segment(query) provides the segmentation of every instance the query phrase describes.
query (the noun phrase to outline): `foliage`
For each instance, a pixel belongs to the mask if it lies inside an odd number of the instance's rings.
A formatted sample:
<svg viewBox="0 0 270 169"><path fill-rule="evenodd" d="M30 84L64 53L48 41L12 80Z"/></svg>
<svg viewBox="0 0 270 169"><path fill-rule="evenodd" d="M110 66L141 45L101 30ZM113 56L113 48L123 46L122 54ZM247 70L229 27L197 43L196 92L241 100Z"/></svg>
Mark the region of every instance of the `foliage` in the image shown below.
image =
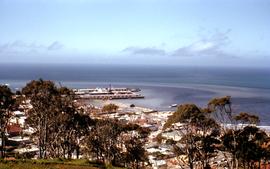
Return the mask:
<svg viewBox="0 0 270 169"><path fill-rule="evenodd" d="M268 143L269 139L269 138L266 133L262 131L258 128L254 126L247 126L242 129L235 130L234 132L231 130L223 135L222 138L222 142L226 150L229 152L242 163L242 166L253 167L256 162L260 162L262 159L267 158L266 149L263 148L264 143Z"/></svg>
<svg viewBox="0 0 270 169"><path fill-rule="evenodd" d="M5 141L6 139L5 134L8 123L11 116L11 111L13 110L15 103L15 99L13 98L14 94L11 91L9 87L4 85L0 85L0 125L1 133L0 131L1 137L1 158L5 157Z"/></svg>
<svg viewBox="0 0 270 169"><path fill-rule="evenodd" d="M32 137L39 147L39 154L40 158L46 158L61 159L54 162L46 160L35 161L36 164L30 163L27 167L42 168L44 164L49 164L49 168L66 168L67 164L71 169L75 164L65 159L70 159L73 153L76 152L78 158L82 152L89 158L106 164L108 169L114 166L119 166L131 168L142 168L148 161L146 152L144 146L147 140L150 130L135 124L125 123L115 119L92 119L79 108L74 101L74 92L65 87L58 87L51 81L39 80L28 83L22 90L22 95L18 95L15 102L13 94L7 86L0 86L0 120L2 141L5 140L5 129L10 117L10 113L18 103L20 101L30 100L31 107L27 113L27 125L35 130L35 132ZM185 157L188 159L185 164L190 168L209 168L211 159L219 153L223 153L228 160L227 167L232 168L244 167L257 168L263 160L264 164L270 157L270 139L268 135L255 126L259 123L259 118L246 112L242 112L237 115L233 116L233 111L231 107L231 98L228 96L211 99L206 108L201 108L193 104L185 104L178 106L177 110L168 119L163 127L163 131L175 130L180 134L181 138L179 141L167 139L160 134L155 138L160 144L163 140L172 147L175 154L183 164L184 161L179 157ZM119 107L114 104L107 104L102 109L103 112L111 113L117 111ZM244 128L238 128L236 124L229 128L226 123L237 124L238 122L246 124ZM4 164L0 162L0 168L3 166L7 168L16 166L11 163ZM88 164L82 165L80 161L76 161L81 164L73 168L80 168L89 167ZM0 157L4 157L4 142L1 148L2 153ZM21 168L25 167L20 163Z"/></svg>
<svg viewBox="0 0 270 169"><path fill-rule="evenodd" d="M208 164L208 160L213 153L215 153L215 144L219 144L219 140L215 137L219 126L215 121L215 120L209 117L208 116L208 112L198 107L194 104L185 104L179 106L174 114L170 116L164 126L164 129L171 127L176 123L182 123L181 127L175 129L180 132L182 137L178 144L174 143L174 151L177 156L183 155L187 155L188 159L188 164L190 168L194 168L194 161L201 161L204 167Z"/></svg>
<svg viewBox="0 0 270 169"><path fill-rule="evenodd" d="M117 105L110 103L111 104L104 105L102 109L102 112L112 113L117 111L119 107Z"/></svg>
<svg viewBox="0 0 270 169"><path fill-rule="evenodd" d="M178 107L176 112L171 116L168 119L164 125L163 129L164 128L165 129L171 126L176 123L181 122L179 123L184 123L188 121L191 122L196 122L202 113L198 107L194 104L184 104L186 105L181 105Z"/></svg>
<svg viewBox="0 0 270 169"><path fill-rule="evenodd" d="M105 119L100 120L96 119L92 119L80 109L78 109L74 101L74 93L67 88L63 87L58 88L52 81L45 81L41 79L37 81L32 81L25 86L21 91L25 95L25 99L29 99L30 103L33 107L27 112L27 124L31 127L35 129L34 137L39 147L39 152L40 158L71 158L72 153L76 152L78 158L81 153L82 146L84 153L88 155L89 158L93 158L106 164L127 166L137 168L141 166L147 159L145 151L143 147L150 131L135 124L127 124L117 120ZM105 112L113 112L117 110L118 106L113 104L109 104L104 106L102 110Z"/></svg>
<svg viewBox="0 0 270 169"><path fill-rule="evenodd" d="M31 127L35 129L35 135L38 139L37 138L37 143L39 147L39 157L41 158L54 157L52 158L60 157L64 157L71 158L71 154L76 150L78 158L80 151L80 145L81 137L85 135L88 131L88 128L92 125L92 121L88 115L84 115L82 111L81 113L76 106L73 101L73 92L68 89L64 87L58 88L55 85L52 81L45 81L41 79L37 81L32 81L25 86L22 90L22 92L30 102L33 107L27 114L27 118L26 123Z"/></svg>
<svg viewBox="0 0 270 169"><path fill-rule="evenodd" d="M236 117L234 117L236 121L240 121L242 123L257 124L259 123L259 117L255 115L252 115L246 112L240 112L240 114L235 116Z"/></svg>
<svg viewBox="0 0 270 169"><path fill-rule="evenodd" d="M231 97L229 96L223 96L225 97L215 98L211 99L208 103L208 107L207 108L211 113L212 115L218 123L222 124L227 123L232 123L232 114L231 101Z"/></svg>
<svg viewBox="0 0 270 169"><path fill-rule="evenodd" d="M169 128L176 130L181 134L181 139L177 142L173 140L166 141L171 145L173 145L174 152L177 157L186 156L189 168L199 167L193 165L200 160L202 168L209 168L209 159L216 155L219 152L223 152L228 161L227 163L229 168L238 168L239 166L251 168L255 168L260 165L261 161L265 162L269 159L270 151L269 141L270 139L267 134L255 126L259 121L258 117L245 112L242 112L235 116L232 116L231 99L229 96L215 98L209 101L207 108L200 108L193 104L188 104L180 105L174 114L169 117L163 128L165 130ZM246 123L246 127L242 128L237 128L237 125L230 128L225 124L229 122L232 124L238 124L236 122ZM185 164L183 160L179 159L180 164ZM181 124L174 125L179 122Z"/></svg>
<svg viewBox="0 0 270 169"><path fill-rule="evenodd" d="M132 168L137 168L142 165L144 161L147 161L147 157L143 146L149 133L148 131L137 125L133 124L126 124L117 120L104 119L102 120L97 120L95 125L91 128L89 135L85 139L85 143L86 151L90 157L94 157L95 159L104 163L123 166L128 166Z"/></svg>
<svg viewBox="0 0 270 169"><path fill-rule="evenodd" d="M229 96L223 96L225 97L215 98L211 99L208 103L208 106L213 106L213 108L219 107L223 107L225 105L230 105L231 103L231 97Z"/></svg>

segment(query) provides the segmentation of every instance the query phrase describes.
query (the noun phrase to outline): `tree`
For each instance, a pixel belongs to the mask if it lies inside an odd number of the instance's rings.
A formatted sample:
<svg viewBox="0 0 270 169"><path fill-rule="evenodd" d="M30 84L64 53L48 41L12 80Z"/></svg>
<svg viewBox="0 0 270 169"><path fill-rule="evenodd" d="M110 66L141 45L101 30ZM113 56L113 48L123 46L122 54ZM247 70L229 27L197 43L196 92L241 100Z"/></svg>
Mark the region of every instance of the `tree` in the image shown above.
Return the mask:
<svg viewBox="0 0 270 169"><path fill-rule="evenodd" d="M50 134L49 137L50 144L48 147L48 151L50 152L50 156L55 157L71 158L73 152L76 151L76 155L78 159L79 158L82 139L88 134L89 129L93 122L91 118L87 115L82 112L78 111L76 107L71 103L69 103L71 107L69 107L63 103L62 104L61 113L58 113L52 124L49 129Z"/></svg>
<svg viewBox="0 0 270 169"><path fill-rule="evenodd" d="M97 120L96 124L92 129L89 134L89 137L87 137L86 144L88 150L88 154L91 154L93 151L96 156L96 159L101 160L105 163L112 164L112 162L116 160L116 159L119 154L119 149L117 145L118 137L122 131L122 125L116 120L112 120L107 119L103 120Z"/></svg>
<svg viewBox="0 0 270 169"><path fill-rule="evenodd" d="M72 154L75 150L78 158L80 154L80 148L81 142L83 138L88 133L89 129L92 124L92 119L81 110L77 106L74 101L74 95L73 91L65 87L57 88L52 81L45 81L41 79L36 81L32 81L29 83L22 89L22 93L26 96L26 99L29 99L32 107L27 114L28 116L26 121L29 126L34 128L36 132L34 133L38 140L37 140L39 148L39 154L40 158L54 157L58 157L71 158Z"/></svg>
<svg viewBox="0 0 270 169"><path fill-rule="evenodd" d="M39 153L39 157L42 158L46 158L47 156L47 151L46 151L49 144L48 140L49 138L49 129L50 125L54 125L51 122L55 119L57 112L57 110L55 106L57 104L58 100L58 93L57 88L52 81L45 81L41 79L37 81L32 81L25 86L22 90L22 93L27 97L25 98L30 100L30 103L33 107L29 110L27 119L26 121L29 126L34 128L36 131L35 135L36 135L38 139Z"/></svg>
<svg viewBox="0 0 270 169"><path fill-rule="evenodd" d="M145 167L144 166L145 162L148 162L148 158L146 152L144 148L144 146L150 133L150 129L149 128L141 127L140 126L136 124L129 123L124 125L124 132L121 136L124 141L124 145L126 150L124 154L125 160L127 164L126 166L130 168L136 168L136 169Z"/></svg>
<svg viewBox="0 0 270 169"><path fill-rule="evenodd" d="M110 103L111 104L104 105L102 109L102 112L113 113L117 111L119 107L117 105Z"/></svg>
<svg viewBox="0 0 270 169"><path fill-rule="evenodd" d="M144 146L144 142L142 142L139 138L135 137L129 138L131 139L126 140L125 145L126 149L125 158L126 162L131 164L131 167L134 168L138 169L140 166L140 162L144 163L144 162L148 161L147 157L146 152L143 146Z"/></svg>
<svg viewBox="0 0 270 169"><path fill-rule="evenodd" d="M269 138L266 133L262 131L258 128L255 126L247 126L242 129L237 129L239 130L234 131L235 137L232 136L232 131L228 132L223 135L222 140L224 146L228 152L229 152L239 160L244 168L254 168L255 162L258 162L258 169L260 166L261 160L267 158L268 153L266 149L264 149L263 145L269 141ZM239 166L235 166L236 169Z"/></svg>
<svg viewBox="0 0 270 169"><path fill-rule="evenodd" d="M5 157L5 145L6 135L5 137L6 130L8 123L9 119L11 116L11 110L12 110L15 103L15 99L13 98L13 94L10 89L10 88L4 85L0 85L0 119L1 137L1 158Z"/></svg>
<svg viewBox="0 0 270 169"><path fill-rule="evenodd" d="M236 122L234 117L233 116L231 97L229 96L223 96L225 97L214 98L209 101L207 109L211 112L211 114L217 122L221 126L220 128L222 133L230 133L229 138L230 139L235 140L235 133L234 133L237 128ZM226 159L227 160L227 164L229 168L233 168L238 167L238 161L235 155L233 153L232 156L233 157L227 156L227 151L221 151ZM236 149L235 145L233 144L231 148ZM231 124L232 127L228 127L228 124Z"/></svg>
<svg viewBox="0 0 270 169"><path fill-rule="evenodd" d="M260 121L258 116L250 114L246 112L240 112L240 114L236 115L234 118L235 120L241 122L241 123L250 124L255 124L255 125L259 123L259 121Z"/></svg>
<svg viewBox="0 0 270 169"><path fill-rule="evenodd" d="M269 143L270 137L264 132L255 126L259 123L259 117L245 112L242 112L234 116L231 106L231 101L229 96L219 98L215 98L209 101L207 108L202 109L193 104L188 104L180 105L175 113L171 116L170 116L165 124L163 129L171 128L177 131L182 137L179 142L170 141L170 144L174 145L175 154L178 156L186 155L189 168L194 168L194 164L200 161L202 168L209 168L209 159L216 155L218 152L222 152L225 158L227 158L227 167L232 168L239 168L240 165L245 168L253 168L257 167L260 168L261 161L265 162L269 159L270 149ZM239 122L243 124L244 128L238 126ZM183 164L185 161L178 160ZM159 139L162 139L161 134Z"/></svg>
<svg viewBox="0 0 270 169"><path fill-rule="evenodd" d="M167 122L164 125L164 130L170 127L174 128L179 132L182 137L178 143L174 145L174 151L177 156L186 155L188 159L188 165L190 169L194 168L194 161L201 161L202 167L207 167L211 154L215 153L215 148L214 144L220 143L216 138L218 132L216 131L219 127L217 123L211 118L207 116L209 112L196 106L195 104L185 104L179 106L174 114L168 118ZM180 128L176 127L176 123L181 123ZM179 161L184 161L179 159Z"/></svg>
<svg viewBox="0 0 270 169"><path fill-rule="evenodd" d="M95 158L95 159L104 163L122 166L127 166L130 168L138 168L144 164L147 159L146 152L143 146L150 131L135 124L127 124L123 122L113 119L103 119L101 120L96 120L96 124L93 126L89 132L89 135L85 139L85 144L86 150L89 156Z"/></svg>
<svg viewBox="0 0 270 169"><path fill-rule="evenodd" d="M230 123L232 123L233 122L232 115L231 101L231 97L229 96L223 96L225 97L215 98L211 99L208 103L208 108L207 108L211 113L214 117L217 122L221 124ZM224 127L223 129L225 129Z"/></svg>

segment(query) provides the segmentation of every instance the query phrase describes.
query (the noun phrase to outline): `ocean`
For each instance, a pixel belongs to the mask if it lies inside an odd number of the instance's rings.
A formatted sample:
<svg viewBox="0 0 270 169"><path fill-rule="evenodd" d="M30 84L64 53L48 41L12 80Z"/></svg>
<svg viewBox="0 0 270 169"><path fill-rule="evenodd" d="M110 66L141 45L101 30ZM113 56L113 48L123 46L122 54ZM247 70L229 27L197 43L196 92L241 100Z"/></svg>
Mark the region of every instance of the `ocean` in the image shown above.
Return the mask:
<svg viewBox="0 0 270 169"><path fill-rule="evenodd" d="M11 88L15 90L20 89L24 86L31 80L41 78L47 80L53 80L56 84L74 88L80 88L109 87L109 85L116 87L129 87L140 88L143 95L145 95L145 99L120 100L123 102L151 108L158 110L174 110L168 107L172 104L194 103L204 108L212 97L232 96L233 109L234 113L245 111L259 116L261 121L261 125L270 125L270 68L232 68L210 67L167 66L110 65L92 65L82 64L83 65L70 64L0 64L0 84L9 84Z"/></svg>

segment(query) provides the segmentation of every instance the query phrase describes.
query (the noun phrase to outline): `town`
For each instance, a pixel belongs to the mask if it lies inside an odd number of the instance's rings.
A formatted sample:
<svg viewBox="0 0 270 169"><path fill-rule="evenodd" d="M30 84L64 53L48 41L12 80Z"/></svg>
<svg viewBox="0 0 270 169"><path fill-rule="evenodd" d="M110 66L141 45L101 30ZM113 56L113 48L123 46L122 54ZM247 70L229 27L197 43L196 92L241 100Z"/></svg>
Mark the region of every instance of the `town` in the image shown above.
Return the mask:
<svg viewBox="0 0 270 169"><path fill-rule="evenodd" d="M11 111L9 116L2 116L2 122L8 123L6 126L1 122L1 130L4 135L1 139L1 147L2 157L18 159L27 158L31 159L61 157L73 159L82 158L91 160L95 160L107 158L105 155L111 151L117 151L110 148L106 150L99 150L94 147L106 140L104 147L108 146L109 142L115 139L116 147L120 153L127 153L129 144L134 140L133 146L138 145L137 149L141 149L140 155L134 148L130 153L134 150L138 157L133 157L137 164L141 168L155 168L153 169L166 168L174 169L183 168L200 168L204 166L212 168L234 168L238 159L233 153L226 149L226 145L223 146L222 139L231 132L245 131L252 128L257 131L256 135L260 134L261 136L267 138L258 145L259 151L266 151L270 146L268 139L269 128L265 127L255 128L255 126L258 122L258 117L244 113L240 113L235 119L242 123L231 125L222 120L226 117L231 118L230 97L216 98L210 101L208 109L202 109L193 104L179 105L176 111L160 111L142 107L132 104L131 105L125 104L120 101L112 100L111 95L124 94L133 95L133 91L138 93L139 89L134 90L126 88L105 89L75 89L71 90L62 87L58 88L50 81L39 80L30 82L22 91L17 91L16 95L12 95L12 99L16 100L18 105ZM5 94L9 92L8 87L3 85L1 88L1 111L4 115L4 107L7 101ZM102 99L102 106L98 106L91 104L91 100L97 99L99 95L107 95L111 96ZM113 156L106 160L112 160L113 164L123 165L123 167L136 168L133 164L115 162ZM218 122L208 117L212 110L219 112L222 117L217 117ZM51 142L45 143L49 140L54 141L56 145L53 150L59 153L53 152L46 146ZM40 120L46 120L45 124L52 127L42 130ZM115 132L113 128L118 128L122 125L123 131L114 136ZM195 136L207 139L203 145L201 141L193 140ZM55 138L50 138L48 131L56 132ZM268 165L268 155L262 156L265 159L264 166ZM65 138L68 131L76 134ZM53 115L59 108L63 108L58 115ZM263 165L254 161L248 165ZM40 116L52 117L52 119L43 119ZM126 140L127 144L118 141L118 139ZM59 90L59 96L52 94ZM81 97L85 95L96 96L94 97ZM207 149L203 149L204 144L208 145ZM35 114L38 110L42 114ZM69 104L76 105L72 108ZM189 154L192 149L194 154ZM86 135L90 130L90 136ZM73 98L73 100L64 100L66 99ZM47 97L53 100L46 100ZM31 98L26 96L31 94ZM74 129L70 129L71 125ZM145 159L141 158L145 155Z"/></svg>

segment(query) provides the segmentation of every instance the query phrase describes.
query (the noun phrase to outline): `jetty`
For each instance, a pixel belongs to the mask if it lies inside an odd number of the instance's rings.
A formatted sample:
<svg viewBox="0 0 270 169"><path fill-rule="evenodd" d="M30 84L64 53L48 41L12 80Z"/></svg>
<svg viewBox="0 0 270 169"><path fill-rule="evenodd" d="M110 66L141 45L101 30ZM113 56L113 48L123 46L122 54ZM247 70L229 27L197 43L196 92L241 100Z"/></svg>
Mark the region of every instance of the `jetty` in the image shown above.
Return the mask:
<svg viewBox="0 0 270 169"><path fill-rule="evenodd" d="M120 99L137 99L144 98L144 96L138 93L140 90L140 89L122 88L114 88L108 87L110 88L93 88L77 89L73 89L74 92L77 99L98 99L103 100Z"/></svg>

